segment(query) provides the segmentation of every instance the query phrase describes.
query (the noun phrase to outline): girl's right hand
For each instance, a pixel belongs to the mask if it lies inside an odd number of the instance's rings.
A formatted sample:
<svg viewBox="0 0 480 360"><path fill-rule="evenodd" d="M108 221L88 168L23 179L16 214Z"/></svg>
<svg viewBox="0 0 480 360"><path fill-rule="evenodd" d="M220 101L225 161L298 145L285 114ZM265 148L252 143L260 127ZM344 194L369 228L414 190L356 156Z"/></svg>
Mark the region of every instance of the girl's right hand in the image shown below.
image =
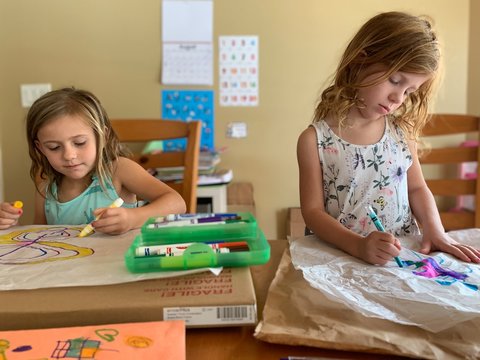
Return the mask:
<svg viewBox="0 0 480 360"><path fill-rule="evenodd" d="M10 203L6 202L0 203L0 230L7 229L17 224L19 219L23 213L23 210L15 207Z"/></svg>
<svg viewBox="0 0 480 360"><path fill-rule="evenodd" d="M401 245L398 239L396 239L391 233L377 231L373 231L361 241L360 250L360 258L371 264L378 265L384 265L394 257L399 255L401 249Z"/></svg>

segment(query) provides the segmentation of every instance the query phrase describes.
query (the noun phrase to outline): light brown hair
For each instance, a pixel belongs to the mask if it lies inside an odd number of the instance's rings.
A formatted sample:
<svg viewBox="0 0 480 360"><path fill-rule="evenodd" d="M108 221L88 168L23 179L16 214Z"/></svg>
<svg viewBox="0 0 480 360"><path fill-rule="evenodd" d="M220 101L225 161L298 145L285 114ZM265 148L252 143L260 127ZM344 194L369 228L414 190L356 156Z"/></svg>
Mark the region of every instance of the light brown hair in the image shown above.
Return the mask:
<svg viewBox="0 0 480 360"><path fill-rule="evenodd" d="M37 191L43 193L39 188L39 182L46 182L47 188L52 189L49 185L55 182L59 184L63 175L52 167L43 153L39 151L35 143L38 139L38 132L47 123L62 116L71 115L79 115L94 131L97 151L95 167L93 171L97 176L102 187L106 187L106 180L111 178L114 171L114 165L119 156L129 156L129 151L121 145L111 125L108 115L99 100L91 92L84 90L78 90L72 87L52 91L42 96L34 102L28 112L26 120L26 131L29 153L31 159L30 176L36 185Z"/></svg>
<svg viewBox="0 0 480 360"><path fill-rule="evenodd" d="M402 105L390 117L410 138L417 139L423 127L427 121L431 98L440 78L441 57L439 43L430 19L426 17L419 17L400 12L386 12L373 17L363 25L347 46L335 73L331 85L324 90L316 107L313 122L321 121L328 115L332 115L340 127L344 127L350 109L354 106L362 107L362 101L356 97L359 88L373 86L386 80L394 73L399 71L418 74L427 74L431 76L418 90L408 96ZM362 71L373 65L383 65L386 69L385 73L380 77L369 83L362 83Z"/></svg>

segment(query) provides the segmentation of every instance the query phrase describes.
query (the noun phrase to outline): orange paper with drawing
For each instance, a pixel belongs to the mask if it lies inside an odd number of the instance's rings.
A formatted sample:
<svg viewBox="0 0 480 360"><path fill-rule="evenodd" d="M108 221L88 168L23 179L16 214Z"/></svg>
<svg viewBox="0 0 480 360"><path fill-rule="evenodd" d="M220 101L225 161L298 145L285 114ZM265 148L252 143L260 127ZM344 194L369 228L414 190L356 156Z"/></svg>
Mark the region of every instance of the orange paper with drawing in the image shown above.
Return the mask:
<svg viewBox="0 0 480 360"><path fill-rule="evenodd" d="M0 332L0 360L59 359L104 360L112 359L119 360L152 359L175 360L185 360L185 323L181 321L160 321L153 322L101 325L77 327L32 330L4 331Z"/></svg>

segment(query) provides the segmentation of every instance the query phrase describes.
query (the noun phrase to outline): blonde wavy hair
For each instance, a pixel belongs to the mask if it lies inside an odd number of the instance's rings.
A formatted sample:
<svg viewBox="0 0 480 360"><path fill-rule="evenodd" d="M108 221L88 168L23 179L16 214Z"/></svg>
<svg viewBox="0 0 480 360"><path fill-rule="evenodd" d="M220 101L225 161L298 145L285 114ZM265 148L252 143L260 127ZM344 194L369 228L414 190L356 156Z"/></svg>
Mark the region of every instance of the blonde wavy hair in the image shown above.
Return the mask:
<svg viewBox="0 0 480 360"><path fill-rule="evenodd" d="M361 99L357 99L357 93L360 88L374 86L386 80L394 73L400 71L410 73L431 75L427 81L416 91L408 96L404 102L390 117L411 139L418 139L424 126L428 120L428 116L431 100L440 80L441 58L440 46L430 18L423 16L414 16L401 12L386 12L373 17L363 25L348 45L337 68L330 85L322 93L315 110L313 122L321 121L328 115L332 115L341 129L345 127L348 114L350 109L355 106L363 107ZM362 71L373 65L382 65L387 69L383 75L368 83L362 83Z"/></svg>
<svg viewBox="0 0 480 360"><path fill-rule="evenodd" d="M102 187L105 188L107 179L111 179L116 161L119 156L130 156L129 150L120 143L117 136L112 128L108 115L99 100L92 93L85 90L78 90L72 87L52 91L42 96L34 102L28 112L26 119L26 133L31 161L30 176L34 182L38 192L43 194L39 187L40 182L45 183L50 192L52 188L50 185L55 182L59 184L63 175L55 170L50 164L45 156L38 149L35 143L39 130L49 122L62 116L73 115L81 116L91 127L95 133L97 152L95 166L91 174L96 174Z"/></svg>

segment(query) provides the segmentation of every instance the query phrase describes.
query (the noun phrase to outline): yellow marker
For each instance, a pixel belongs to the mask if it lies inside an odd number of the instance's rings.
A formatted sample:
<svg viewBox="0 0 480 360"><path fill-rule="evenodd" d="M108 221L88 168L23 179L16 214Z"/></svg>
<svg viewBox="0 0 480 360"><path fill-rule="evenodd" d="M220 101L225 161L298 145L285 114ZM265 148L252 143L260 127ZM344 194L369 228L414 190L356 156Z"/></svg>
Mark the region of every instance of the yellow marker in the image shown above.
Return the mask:
<svg viewBox="0 0 480 360"><path fill-rule="evenodd" d="M94 228L93 227L90 222L90 224L86 225L83 229L79 234L78 237L82 237L81 238L89 235L94 232ZM124 199L118 198L108 207L111 208L116 208L121 207L124 201L122 200ZM102 211L102 213L98 215L95 219L95 221L99 219L103 213Z"/></svg>
<svg viewBox="0 0 480 360"><path fill-rule="evenodd" d="M24 208L23 207L23 202L21 201L15 201L13 204L14 207L20 209Z"/></svg>

